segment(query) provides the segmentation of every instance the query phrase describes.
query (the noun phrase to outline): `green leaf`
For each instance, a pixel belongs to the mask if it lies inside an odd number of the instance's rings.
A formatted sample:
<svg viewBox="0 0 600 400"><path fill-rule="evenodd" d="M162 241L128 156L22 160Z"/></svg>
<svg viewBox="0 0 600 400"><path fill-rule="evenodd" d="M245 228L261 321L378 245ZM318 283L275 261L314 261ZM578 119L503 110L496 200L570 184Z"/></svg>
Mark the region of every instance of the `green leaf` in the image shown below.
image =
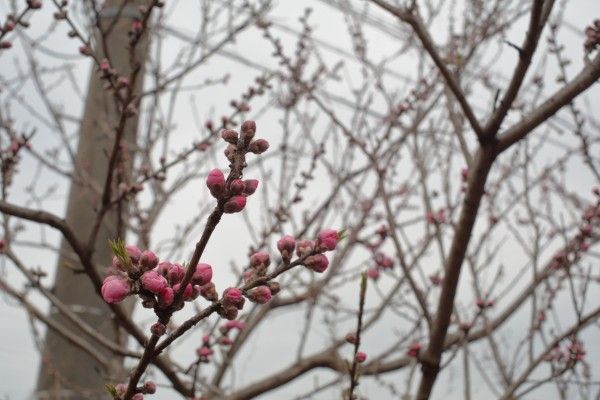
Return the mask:
<svg viewBox="0 0 600 400"><path fill-rule="evenodd" d="M109 383L104 385L107 391L113 398L113 399L117 399L118 397L116 389L114 385Z"/></svg>
<svg viewBox="0 0 600 400"><path fill-rule="evenodd" d="M131 266L131 260L127 252L124 241L120 238L113 240L109 240L109 244L113 253L119 260L122 265L127 268Z"/></svg>

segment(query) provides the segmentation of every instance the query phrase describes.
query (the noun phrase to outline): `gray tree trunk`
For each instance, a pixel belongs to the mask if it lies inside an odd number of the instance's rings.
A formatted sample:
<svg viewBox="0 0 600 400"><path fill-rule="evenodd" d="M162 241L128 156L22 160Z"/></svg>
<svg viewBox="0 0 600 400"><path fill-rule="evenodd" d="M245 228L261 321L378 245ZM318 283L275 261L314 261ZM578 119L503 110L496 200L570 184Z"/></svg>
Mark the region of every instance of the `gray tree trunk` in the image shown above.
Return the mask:
<svg viewBox="0 0 600 400"><path fill-rule="evenodd" d="M101 193L106 177L111 149L114 142L115 126L119 116L115 108L115 102L110 92L103 89L104 84L95 69L91 74L83 118L81 122L76 164L74 174L83 171L84 182L73 182L70 189L66 214L67 223L83 238L87 238L101 202ZM119 372L123 361L96 344L90 344L105 355L113 364L109 370L113 375L116 371L119 376L108 376L92 358L67 342L60 335L48 330L38 380L36 398L41 399L100 399L109 397L104 386L108 381L124 377ZM61 244L54 291L57 297L100 333L117 342L123 341L106 305L96 293L88 277L74 272L72 267L79 269L74 253L64 239ZM121 76L128 76L130 72L128 45L128 35L132 22L132 16L138 13L137 8L129 4L120 15L107 41L112 64ZM105 218L96 240L93 261L101 268L110 265L112 255L107 241L126 234L117 228L117 211L111 211ZM124 137L128 149L134 149L138 124L138 117L128 118ZM103 27L114 22L116 12L124 0L108 0L103 11ZM142 40L137 47L137 59L143 66L148 52L148 40ZM56 310L50 309L51 317L67 327L73 327ZM136 94L141 92L143 77L143 67L135 86ZM132 160L131 154L125 162L125 171L131 170ZM128 211L124 210L121 215L126 217Z"/></svg>

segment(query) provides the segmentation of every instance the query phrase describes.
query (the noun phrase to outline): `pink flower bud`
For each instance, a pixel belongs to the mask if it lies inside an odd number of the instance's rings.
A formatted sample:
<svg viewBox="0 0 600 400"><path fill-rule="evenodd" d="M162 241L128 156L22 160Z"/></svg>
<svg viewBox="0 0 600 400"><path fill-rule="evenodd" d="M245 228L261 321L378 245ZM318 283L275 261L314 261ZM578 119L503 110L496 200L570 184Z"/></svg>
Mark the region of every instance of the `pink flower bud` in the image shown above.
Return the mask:
<svg viewBox="0 0 600 400"><path fill-rule="evenodd" d="M422 347L420 343L415 343L411 344L407 352L407 355L411 357L417 358L419 355L420 351Z"/></svg>
<svg viewBox="0 0 600 400"><path fill-rule="evenodd" d="M148 381L144 383L143 388L145 393L148 394L154 394L156 391L156 384L152 381Z"/></svg>
<svg viewBox="0 0 600 400"><path fill-rule="evenodd" d="M208 335L204 335L202 338L202 340L205 345L209 345L210 343L210 336Z"/></svg>
<svg viewBox="0 0 600 400"><path fill-rule="evenodd" d="M89 47L85 46L81 46L79 49L80 54L85 55L87 56L91 54L91 49Z"/></svg>
<svg viewBox="0 0 600 400"><path fill-rule="evenodd" d="M108 59L104 58L106 59L101 60L100 64L99 65L100 70L106 72L110 70L110 64L108 60Z"/></svg>
<svg viewBox="0 0 600 400"><path fill-rule="evenodd" d="M345 337L345 341L348 343L352 344L356 344L357 340L357 338L355 334L353 333L347 333Z"/></svg>
<svg viewBox="0 0 600 400"><path fill-rule="evenodd" d="M226 288L223 294L222 299L224 306L234 306L240 310L243 308L245 300L242 293L239 289L234 287Z"/></svg>
<svg viewBox="0 0 600 400"><path fill-rule="evenodd" d="M372 267L374 268L369 268L367 271L367 275L370 279L375 280L376 280L380 277L380 273L378 269L379 268Z"/></svg>
<svg viewBox="0 0 600 400"><path fill-rule="evenodd" d="M130 258L133 263L136 264L138 263L142 253L140 249L137 246L133 245L127 245L126 247L126 251Z"/></svg>
<svg viewBox="0 0 600 400"><path fill-rule="evenodd" d="M131 399L134 400L143 400L144 398L143 394L141 393L137 393L133 395Z"/></svg>
<svg viewBox="0 0 600 400"><path fill-rule="evenodd" d="M155 270L157 273L161 275L166 277L170 269L172 268L173 264L167 261L165 261L159 263L157 268Z"/></svg>
<svg viewBox="0 0 600 400"><path fill-rule="evenodd" d="M117 256L113 256L111 266L116 270L122 271L124 270L123 266L121 262Z"/></svg>
<svg viewBox="0 0 600 400"><path fill-rule="evenodd" d="M197 266L192 278L192 283L202 286L205 285L211 281L213 272L212 273L212 268L209 264L203 263L199 263Z"/></svg>
<svg viewBox="0 0 600 400"><path fill-rule="evenodd" d="M118 303L125 299L129 293L130 289L129 285L126 279L115 276L108 276L103 282L101 289L101 293L103 298L107 303L111 304Z"/></svg>
<svg viewBox="0 0 600 400"><path fill-rule="evenodd" d="M259 304L265 304L271 300L272 296L271 292L268 286L263 285L255 288L250 291L248 298L252 301Z"/></svg>
<svg viewBox="0 0 600 400"><path fill-rule="evenodd" d="M245 141L248 142L254 137L256 130L256 125L255 121L249 120L242 123L241 128L241 132L243 136Z"/></svg>
<svg viewBox="0 0 600 400"><path fill-rule="evenodd" d="M235 213L239 212L243 210L246 204L246 197L242 196L234 196L228 201L224 204L224 212L227 213Z"/></svg>
<svg viewBox="0 0 600 400"><path fill-rule="evenodd" d="M213 353L212 349L209 348L205 346L203 346L197 350L197 355L201 358L208 359Z"/></svg>
<svg viewBox="0 0 600 400"><path fill-rule="evenodd" d="M176 264L171 264L169 269L168 270L166 275L168 282L172 285L179 283L182 281L185 275L185 271L183 267L179 264L175 263Z"/></svg>
<svg viewBox="0 0 600 400"><path fill-rule="evenodd" d="M240 179L234 179L230 184L230 194L233 195L238 195L242 194L243 191L245 186L243 181Z"/></svg>
<svg viewBox="0 0 600 400"><path fill-rule="evenodd" d="M235 153L237 149L237 148L235 145L231 144L230 143L224 151L224 154L229 161L233 162Z"/></svg>
<svg viewBox="0 0 600 400"><path fill-rule="evenodd" d="M218 294L215 287L214 283L210 282L200 287L200 295L207 300L213 302L218 300Z"/></svg>
<svg viewBox="0 0 600 400"><path fill-rule="evenodd" d="M314 250L315 245L313 241L307 240L299 240L296 247L296 252L299 258L300 257L304 257L312 253Z"/></svg>
<svg viewBox="0 0 600 400"><path fill-rule="evenodd" d="M225 179L224 175L221 170L217 169L213 169L209 174L206 181L206 184L210 191L212 196L216 198L220 198L223 194L225 189Z"/></svg>
<svg viewBox="0 0 600 400"><path fill-rule="evenodd" d="M339 239L339 235L337 231L331 229L327 229L322 231L318 234L317 241L317 247L318 251L329 251L334 250L337 245Z"/></svg>
<svg viewBox="0 0 600 400"><path fill-rule="evenodd" d="M165 334L166 332L166 327L164 324L160 323L157 322L152 325L150 329L152 334L159 336L161 336Z"/></svg>
<svg viewBox="0 0 600 400"><path fill-rule="evenodd" d="M260 251L255 253L251 255L250 260L250 267L260 269L268 267L270 264L270 259L269 254L263 251Z"/></svg>
<svg viewBox="0 0 600 400"><path fill-rule="evenodd" d="M120 384L115 385L115 390L118 396L121 398L124 396L127 390L127 385L123 383L118 383Z"/></svg>
<svg viewBox="0 0 600 400"><path fill-rule="evenodd" d="M144 289L145 289L155 294L158 294L169 285L166 279L155 271L151 270L146 272L141 276L140 280Z"/></svg>
<svg viewBox="0 0 600 400"><path fill-rule="evenodd" d="M166 307L171 305L173 302L175 293L174 292L173 288L166 286L158 295L158 299L159 303L162 307Z"/></svg>
<svg viewBox="0 0 600 400"><path fill-rule="evenodd" d="M10 49L12 46L12 42L8 41L0 41L0 49Z"/></svg>
<svg viewBox="0 0 600 400"><path fill-rule="evenodd" d="M255 179L248 179L244 181L244 188L242 194L246 196L249 196L253 194L256 190L259 184L259 181Z"/></svg>
<svg viewBox="0 0 600 400"><path fill-rule="evenodd" d="M222 139L227 142L234 145L237 143L238 139L238 133L233 130L226 129L228 130L222 130L221 135Z"/></svg>
<svg viewBox="0 0 600 400"><path fill-rule="evenodd" d="M244 329L245 329L245 323L241 321L235 320L233 320L226 323L225 324L225 328L229 330L236 329L240 331Z"/></svg>
<svg viewBox="0 0 600 400"><path fill-rule="evenodd" d="M358 363L363 363L365 360L366 362L367 356L365 352L359 351L358 353L357 351L355 358Z"/></svg>
<svg viewBox="0 0 600 400"><path fill-rule="evenodd" d="M147 250L143 252L142 251L139 262L142 269L145 270L150 270L154 268L158 265L158 258L154 252Z"/></svg>
<svg viewBox="0 0 600 400"><path fill-rule="evenodd" d="M267 140L263 139L258 139L252 142L251 142L248 148L249 151L255 154L261 154L265 152L269 147L269 144Z"/></svg>
<svg viewBox="0 0 600 400"><path fill-rule="evenodd" d="M293 253L295 246L295 238L290 235L284 235L277 243L277 247L282 256L283 260L289 260Z"/></svg>
<svg viewBox="0 0 600 400"><path fill-rule="evenodd" d="M187 284L183 292L183 298L184 300L188 300L192 299L194 292L193 288L191 284ZM173 290L176 294L179 290L181 285L178 283L173 286Z"/></svg>
<svg viewBox="0 0 600 400"><path fill-rule="evenodd" d="M233 344L233 341L231 339L226 336L220 338L219 343L224 346L229 346Z"/></svg>
<svg viewBox="0 0 600 400"><path fill-rule="evenodd" d="M314 271L320 273L324 272L327 268L329 264L328 258L323 254L315 254L317 255L309 256L305 261L305 266Z"/></svg>

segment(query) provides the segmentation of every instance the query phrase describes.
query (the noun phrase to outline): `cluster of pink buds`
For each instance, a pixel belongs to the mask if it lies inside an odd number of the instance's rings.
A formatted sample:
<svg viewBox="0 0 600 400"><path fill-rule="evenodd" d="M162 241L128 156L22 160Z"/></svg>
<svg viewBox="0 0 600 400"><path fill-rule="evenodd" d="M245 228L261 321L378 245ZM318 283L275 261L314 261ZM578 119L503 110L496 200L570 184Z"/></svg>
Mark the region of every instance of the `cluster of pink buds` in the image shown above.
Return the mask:
<svg viewBox="0 0 600 400"><path fill-rule="evenodd" d="M426 215L426 219L429 224L435 224L435 225L447 223L447 217L446 219L445 209L441 209L436 212L428 212Z"/></svg>
<svg viewBox="0 0 600 400"><path fill-rule="evenodd" d="M393 260L382 252L376 252L373 257L374 265L367 270L367 276L375 281L379 278L381 270L387 270L393 268L394 264Z"/></svg>
<svg viewBox="0 0 600 400"><path fill-rule="evenodd" d="M550 351L544 356L544 360L550 362L556 362L575 363L581 361L585 359L586 352L582 343L578 340L574 340L563 348L562 350L560 346L561 345L557 345Z"/></svg>
<svg viewBox="0 0 600 400"><path fill-rule="evenodd" d="M195 350L200 362L210 362L211 357L214 353L212 348L216 344L223 346L229 346L233 344L233 340L229 337L229 333L233 331L242 331L245 327L245 323L237 320L230 320L219 327L219 331L220 335L213 340L209 335L204 335L202 338L202 345Z"/></svg>
<svg viewBox="0 0 600 400"><path fill-rule="evenodd" d="M587 27L585 31L586 39L584 45L586 51L591 52L597 48L600 44L600 19L596 19L592 25Z"/></svg>
<svg viewBox="0 0 600 400"><path fill-rule="evenodd" d="M587 252L590 247L589 239L593 236L594 227L600 225L600 189L594 188L593 192L597 199L596 204L587 208L583 214L581 223L579 226L579 231L572 240L571 239L564 249L556 252L549 267L556 270L569 267L580 259L583 253Z"/></svg>
<svg viewBox="0 0 600 400"><path fill-rule="evenodd" d="M406 353L409 357L418 358L421 350L422 349L422 345L420 343L416 342L410 345Z"/></svg>
<svg viewBox="0 0 600 400"><path fill-rule="evenodd" d="M496 301L492 300L476 299L475 303L478 308L481 309L489 308L494 306Z"/></svg>
<svg viewBox="0 0 600 400"><path fill-rule="evenodd" d="M132 245L125 246L120 242L113 242L113 249L114 255L112 265L108 269L108 274L103 283L101 291L102 296L107 303L116 303L120 302L130 295L137 294L142 300L143 307L154 308L166 308L172 305L175 295L180 289L186 270L181 264L166 262L159 263L158 257L152 251L143 251ZM199 263L196 268L191 280L183 291L183 300L192 301L200 295L210 301L214 301L218 298L212 279L212 268L209 264Z"/></svg>
<svg viewBox="0 0 600 400"><path fill-rule="evenodd" d="M3 40L4 36L11 32L19 25L25 28L29 27L29 22L28 22L22 18L31 10L36 10L41 8L42 4L41 0L27 0L27 9L20 12L20 17L17 17L13 14L9 14L4 24L0 25L0 50L4 49L8 49L12 48L12 42L9 40Z"/></svg>
<svg viewBox="0 0 600 400"><path fill-rule="evenodd" d="M226 179L222 171L218 169L213 169L209 174L206 180L206 184L212 196L216 198L221 204L225 213L236 213L242 211L245 207L247 198L255 192L260 181L253 179L242 180L238 178L234 179L230 178ZM221 137L229 144L225 151L225 155L233 165L236 154L243 158L246 153L251 152L256 154L260 154L267 150L269 146L268 142L263 139L252 140L256 131L256 125L254 121L245 121L241 127L241 136L235 130L222 130Z"/></svg>
<svg viewBox="0 0 600 400"><path fill-rule="evenodd" d="M156 393L156 386L155 382L151 381L147 381L141 386L136 388L136 393L133 395L132 400L144 400L144 394L152 394ZM116 397L116 399L123 399L127 391L127 385L124 383L120 383L114 386L114 394Z"/></svg>

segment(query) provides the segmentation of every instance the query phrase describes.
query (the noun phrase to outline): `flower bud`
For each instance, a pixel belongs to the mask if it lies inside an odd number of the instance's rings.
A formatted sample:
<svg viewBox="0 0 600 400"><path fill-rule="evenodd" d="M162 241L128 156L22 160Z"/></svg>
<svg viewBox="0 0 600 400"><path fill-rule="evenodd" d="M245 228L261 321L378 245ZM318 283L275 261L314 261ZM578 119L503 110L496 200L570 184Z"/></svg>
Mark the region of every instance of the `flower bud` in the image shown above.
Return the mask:
<svg viewBox="0 0 600 400"><path fill-rule="evenodd" d="M126 251L130 258L133 263L136 264L139 262L142 253L140 249L137 246L133 245L127 245L126 247Z"/></svg>
<svg viewBox="0 0 600 400"><path fill-rule="evenodd" d="M244 329L245 329L246 325L244 322L236 320L232 320L225 323L225 328L228 330L236 329L240 331Z"/></svg>
<svg viewBox="0 0 600 400"><path fill-rule="evenodd" d="M223 294L222 299L224 306L234 306L240 310L243 308L245 300L242 293L239 289L234 287L226 288Z"/></svg>
<svg viewBox="0 0 600 400"><path fill-rule="evenodd" d="M256 130L256 125L255 121L249 120L242 123L241 128L241 132L243 136L245 142L249 142L254 137Z"/></svg>
<svg viewBox="0 0 600 400"><path fill-rule="evenodd" d="M357 338L355 334L353 333L347 333L345 337L346 342L352 344L356 344L357 340Z"/></svg>
<svg viewBox="0 0 600 400"><path fill-rule="evenodd" d="M213 272L212 273L212 268L209 264L203 263L199 263L197 266L192 278L192 283L201 286L205 285L211 281Z"/></svg>
<svg viewBox="0 0 600 400"><path fill-rule="evenodd" d="M373 280L377 280L380 276L380 274L379 270L375 267L371 268L370 267L367 271L367 276Z"/></svg>
<svg viewBox="0 0 600 400"><path fill-rule="evenodd" d="M127 390L127 385L123 383L118 383L120 384L115 385L115 390L118 396L121 398L124 396Z"/></svg>
<svg viewBox="0 0 600 400"><path fill-rule="evenodd" d="M181 282L183 279L185 275L185 271L183 267L179 264L175 263L176 264L171 264L166 274L166 276L168 280L171 285L174 285Z"/></svg>
<svg viewBox="0 0 600 400"><path fill-rule="evenodd" d="M207 359L213 354L213 350L208 347L204 346L197 350L197 354L200 358Z"/></svg>
<svg viewBox="0 0 600 400"><path fill-rule="evenodd" d="M125 299L129 293L130 289L129 285L126 279L115 276L108 276L103 282L101 289L101 294L103 298L107 303L111 304L118 303Z"/></svg>
<svg viewBox="0 0 600 400"><path fill-rule="evenodd" d="M337 231L331 229L327 229L322 231L318 234L316 244L317 242L317 251L329 251L334 250L337 245L339 239L339 235Z"/></svg>
<svg viewBox="0 0 600 400"><path fill-rule="evenodd" d="M156 384L152 381L148 381L144 383L143 388L145 393L148 394L154 394L156 391Z"/></svg>
<svg viewBox="0 0 600 400"><path fill-rule="evenodd" d="M358 363L363 363L365 360L366 362L367 356L365 352L359 351L358 353L357 351L355 358Z"/></svg>
<svg viewBox="0 0 600 400"><path fill-rule="evenodd" d="M269 288L273 296L279 293L281 289L281 287L279 283L275 281L269 281L267 285Z"/></svg>
<svg viewBox="0 0 600 400"><path fill-rule="evenodd" d="M265 304L271 300L272 296L271 292L268 286L263 285L255 288L250 291L248 297L251 301L260 304Z"/></svg>
<svg viewBox="0 0 600 400"><path fill-rule="evenodd" d="M270 258L269 254L263 251L260 251L255 253L251 255L250 260L250 266L251 268L262 269L266 269L270 264Z"/></svg>
<svg viewBox="0 0 600 400"><path fill-rule="evenodd" d="M223 194L225 189L225 179L224 175L221 170L217 169L213 169L209 174L206 181L206 184L210 191L212 196L216 198L220 198Z"/></svg>
<svg viewBox="0 0 600 400"><path fill-rule="evenodd" d="M174 292L173 288L166 286L158 295L159 306L165 307L170 306L173 302L175 293Z"/></svg>
<svg viewBox="0 0 600 400"><path fill-rule="evenodd" d="M187 301L191 299L194 293L194 292L193 288L191 284L187 284L183 292L183 299ZM173 290L175 294L179 291L181 285L178 283L173 286Z"/></svg>
<svg viewBox="0 0 600 400"><path fill-rule="evenodd" d="M167 261L164 261L159 263L157 268L155 270L157 273L161 275L166 277L173 264Z"/></svg>
<svg viewBox="0 0 600 400"><path fill-rule="evenodd" d="M306 259L304 265L310 269L316 272L321 273L327 269L329 262L328 258L323 254L315 254L317 255L310 256Z"/></svg>
<svg viewBox="0 0 600 400"><path fill-rule="evenodd" d="M229 346L233 344L233 341L229 338L226 336L224 336L220 338L219 343L224 346Z"/></svg>
<svg viewBox="0 0 600 400"><path fill-rule="evenodd" d="M284 260L290 260L292 255L295 248L295 238L290 235L284 235L277 243L277 247L281 255Z"/></svg>
<svg viewBox="0 0 600 400"><path fill-rule="evenodd" d="M243 210L246 204L246 198L243 196L234 196L228 201L224 204L224 212L227 213L235 213L239 212Z"/></svg>
<svg viewBox="0 0 600 400"><path fill-rule="evenodd" d="M414 343L412 344L411 344L407 352L407 355L411 357L417 358L419 354L422 347L420 343Z"/></svg>
<svg viewBox="0 0 600 400"><path fill-rule="evenodd" d="M152 334L159 336L161 336L165 334L166 332L166 327L164 324L160 323L157 322L152 325L150 329Z"/></svg>
<svg viewBox="0 0 600 400"><path fill-rule="evenodd" d="M248 179L244 181L244 184L243 195L248 196L252 195L256 190L259 184L259 181L255 179Z"/></svg>
<svg viewBox="0 0 600 400"><path fill-rule="evenodd" d="M137 393L132 396L131 400L143 400L144 398L143 394L141 393Z"/></svg>
<svg viewBox="0 0 600 400"><path fill-rule="evenodd" d="M8 41L0 41L0 49L10 49L12 46L12 42Z"/></svg>
<svg viewBox="0 0 600 400"><path fill-rule="evenodd" d="M227 159L231 162L233 162L235 153L237 149L237 148L235 145L231 144L230 143L224 151L224 154Z"/></svg>
<svg viewBox="0 0 600 400"><path fill-rule="evenodd" d="M226 129L221 132L221 136L223 140L229 143L234 145L237 144L238 138L238 133L233 130Z"/></svg>
<svg viewBox="0 0 600 400"><path fill-rule="evenodd" d="M207 300L213 302L218 300L218 294L215 287L214 283L210 282L200 287L200 295Z"/></svg>
<svg viewBox="0 0 600 400"><path fill-rule="evenodd" d="M261 154L265 152L269 147L269 144L267 140L263 139L258 139L252 142L249 145L247 150L255 154Z"/></svg>
<svg viewBox="0 0 600 400"><path fill-rule="evenodd" d="M222 317L229 320L234 320L236 319L238 314L238 310L235 306L231 305L224 305L217 310L218 314Z"/></svg>
<svg viewBox="0 0 600 400"><path fill-rule="evenodd" d="M155 294L158 294L169 285L166 279L155 271L151 270L146 272L141 276L140 280L142 284L143 288Z"/></svg>
<svg viewBox="0 0 600 400"><path fill-rule="evenodd" d="M299 258L300 257L304 257L312 253L314 250L315 245L313 241L307 240L299 240L296 247L296 252Z"/></svg>
<svg viewBox="0 0 600 400"><path fill-rule="evenodd" d="M241 195L244 190L245 186L244 182L240 179L236 179L231 182L230 187L230 194L233 195Z"/></svg>
<svg viewBox="0 0 600 400"><path fill-rule="evenodd" d="M151 251L147 250L143 252L142 251L139 262L142 269L148 271L146 270L150 270L154 268L158 265L158 257Z"/></svg>

